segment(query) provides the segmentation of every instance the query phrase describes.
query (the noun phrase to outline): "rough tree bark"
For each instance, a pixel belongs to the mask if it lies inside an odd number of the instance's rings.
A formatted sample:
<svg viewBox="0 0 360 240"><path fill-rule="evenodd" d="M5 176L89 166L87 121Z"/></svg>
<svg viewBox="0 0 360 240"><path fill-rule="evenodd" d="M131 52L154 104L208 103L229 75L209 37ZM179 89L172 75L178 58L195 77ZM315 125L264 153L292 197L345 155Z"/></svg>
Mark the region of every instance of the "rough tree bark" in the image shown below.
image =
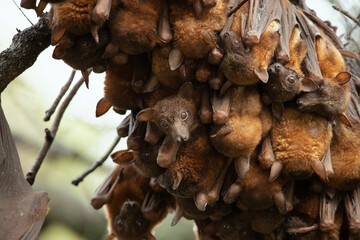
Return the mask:
<svg viewBox="0 0 360 240"><path fill-rule="evenodd" d="M28 68L32 66L36 60L39 54L44 50L50 45L51 37L51 31L48 18L48 14L43 14L42 16L36 24L20 32L13 37L13 41L9 48L0 53L0 93L4 90L9 83Z"/></svg>

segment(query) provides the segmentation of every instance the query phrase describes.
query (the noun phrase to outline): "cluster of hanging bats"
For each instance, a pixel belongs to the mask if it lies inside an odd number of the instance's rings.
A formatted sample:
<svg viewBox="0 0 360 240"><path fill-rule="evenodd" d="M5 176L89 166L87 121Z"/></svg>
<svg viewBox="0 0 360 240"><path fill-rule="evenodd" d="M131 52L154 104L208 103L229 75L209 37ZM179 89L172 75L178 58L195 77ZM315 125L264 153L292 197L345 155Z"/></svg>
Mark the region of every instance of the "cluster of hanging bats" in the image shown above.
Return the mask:
<svg viewBox="0 0 360 240"><path fill-rule="evenodd" d="M96 72L106 72L104 96L97 105L96 113L99 117L112 107L119 115L130 111L118 128L119 135L127 138L128 149L112 153L113 162L119 163L96 191L90 202L94 208L106 207L110 232L108 239L131 240L154 240L151 230L174 210L173 226L183 217L194 220L197 227L197 238L201 240L264 239L360 239L360 130L359 79L348 72L343 56L354 57L353 53L346 51L330 23L321 21L302 1L274 0L148 0L72 0L50 1L52 5L49 15L52 32L53 58L62 60L72 67L81 70L88 85L88 68ZM48 1L23 0L22 6L35 9L40 15Z"/></svg>

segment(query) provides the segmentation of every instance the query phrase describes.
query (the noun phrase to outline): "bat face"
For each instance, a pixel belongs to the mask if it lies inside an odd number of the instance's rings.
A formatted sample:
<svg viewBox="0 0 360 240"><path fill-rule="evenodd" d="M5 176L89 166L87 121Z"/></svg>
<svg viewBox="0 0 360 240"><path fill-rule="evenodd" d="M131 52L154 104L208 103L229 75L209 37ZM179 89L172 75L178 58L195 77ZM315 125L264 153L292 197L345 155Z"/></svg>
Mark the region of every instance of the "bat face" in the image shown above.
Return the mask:
<svg viewBox="0 0 360 240"><path fill-rule="evenodd" d="M300 78L299 74L295 71L291 69L287 68L282 65L278 63L273 63L275 64L270 65L268 69L269 77L269 82L265 85L264 89L267 93L269 97L278 102L284 102L293 99L300 91Z"/></svg>
<svg viewBox="0 0 360 240"><path fill-rule="evenodd" d="M347 93L347 87L349 86L335 84L327 81L323 81L322 83L316 91L302 94L297 101L298 107L299 105L299 110L304 111L314 112L318 114L327 118L332 118L337 115L344 111L347 107L348 101L346 101L347 96L350 92Z"/></svg>
<svg viewBox="0 0 360 240"><path fill-rule="evenodd" d="M242 56L244 55L245 51L244 45L237 35L233 32L229 31L230 32L227 32L220 34L220 38L221 44L225 50L227 54L231 55L236 54Z"/></svg>
<svg viewBox="0 0 360 240"><path fill-rule="evenodd" d="M112 224L113 229L115 234L119 240L125 239L132 240L140 240L147 239L146 235L150 230L150 222L145 219L141 211L141 208L137 202L132 201L128 200L128 201L124 202L121 208L119 213L114 217Z"/></svg>
<svg viewBox="0 0 360 240"><path fill-rule="evenodd" d="M172 105L173 101L167 99L162 100L155 107L155 111L154 116L155 123L160 129L163 132L167 135L170 135L175 142L188 141L192 127L196 122L195 110L190 103L184 100L180 99L177 102L177 104L173 104Z"/></svg>
<svg viewBox="0 0 360 240"><path fill-rule="evenodd" d="M180 89L177 94L158 101L154 107L145 109L141 111L137 114L137 119L140 121L147 121L152 120L159 129L165 134L171 137L174 142L188 141L190 137L190 132L195 129L198 125L197 116L197 110L192 98L193 92L193 87L191 83L187 81Z"/></svg>
<svg viewBox="0 0 360 240"><path fill-rule="evenodd" d="M109 42L109 36L108 32L104 30L105 31L100 31L99 36L100 41L98 45L90 34L80 36L73 40L73 45L69 48L63 47L60 43L55 49L53 55L54 58L61 59L66 63L75 69L84 70L94 66L100 63L103 54L105 49L105 45Z"/></svg>

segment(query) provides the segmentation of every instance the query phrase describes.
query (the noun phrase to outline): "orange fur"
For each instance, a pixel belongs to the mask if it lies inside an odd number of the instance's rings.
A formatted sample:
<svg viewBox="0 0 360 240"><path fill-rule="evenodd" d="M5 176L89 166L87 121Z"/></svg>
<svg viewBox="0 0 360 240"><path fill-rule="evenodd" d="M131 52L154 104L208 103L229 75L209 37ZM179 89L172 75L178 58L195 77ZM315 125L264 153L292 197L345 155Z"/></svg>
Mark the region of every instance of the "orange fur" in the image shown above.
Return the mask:
<svg viewBox="0 0 360 240"><path fill-rule="evenodd" d="M224 27L226 19L227 4L225 0L219 0L215 7L206 10L201 19L196 19L192 11L191 6L189 6L180 1L173 1L170 2L170 21L173 27L174 33L174 47L180 50L186 57L190 58L199 59L205 57L212 47L203 40L203 34L208 34L214 35Z"/></svg>
<svg viewBox="0 0 360 240"><path fill-rule="evenodd" d="M303 73L301 69L301 65L306 55L307 51L307 49L304 40L300 39L300 34L301 32L298 27L295 27L292 33L290 40L289 48L290 58L290 62L287 64L285 66L294 70L301 75L303 75Z"/></svg>
<svg viewBox="0 0 360 240"><path fill-rule="evenodd" d="M214 185L222 170L225 165L225 157L218 153L212 146L208 134L208 127L201 126L194 131L193 130L190 140L182 144L178 150L175 162L171 164L164 174L164 183L170 193L180 197L193 197L196 193L203 192L207 193ZM176 177L176 172L179 171L185 176L176 190L172 190L173 181Z"/></svg>
<svg viewBox="0 0 360 240"><path fill-rule="evenodd" d="M165 2L164 0L138 1L126 0L122 1L118 0L113 2L109 20L109 28L112 35L112 44L118 46L120 50L128 54L139 54L151 50L157 44L148 38L148 34L152 31L157 29L158 24L162 10L164 6Z"/></svg>
<svg viewBox="0 0 360 240"><path fill-rule="evenodd" d="M239 197L237 201L242 206L247 208L247 210L253 210L260 211L268 209L274 204L273 195L274 193L282 191L283 186L288 182L284 178L280 178L273 182L269 182L268 178L269 172L262 169L259 165L254 162L251 162L249 171L244 179L238 178L236 182L238 184L242 187L242 190Z"/></svg>
<svg viewBox="0 0 360 240"><path fill-rule="evenodd" d="M182 70L181 68L173 71L170 69L168 57L170 52L163 48L153 49L152 56L152 73L158 80L162 84L167 87L174 89L178 89L186 81L192 80L194 78L194 74L196 66L196 61L189 59L185 59L184 63L186 79L181 72Z"/></svg>
<svg viewBox="0 0 360 240"><path fill-rule="evenodd" d="M259 94L255 87L242 87L238 86L231 89L232 93L231 97L232 101L229 118L224 126L230 126L232 130L230 133L224 136L216 136L212 138L212 143L217 150L226 156L233 158L243 156L250 156L251 154L259 143L262 137L266 135L270 128L270 115L261 114L263 109ZM212 134L216 133L217 127L212 127ZM264 118L269 121L264 121L264 129L263 127L262 120L266 120Z"/></svg>
<svg viewBox="0 0 360 240"><path fill-rule="evenodd" d="M343 124L339 123L333 129L334 134L333 139L331 145L331 155L334 172L334 175L330 176L327 185L341 191L346 191L350 190L354 188L359 184L360 180L360 151L359 147L360 141L360 124L358 123L354 124L352 127L348 127Z"/></svg>
<svg viewBox="0 0 360 240"><path fill-rule="evenodd" d="M313 170L310 165L311 161L320 161L323 157L330 144L332 136L332 127L324 118L308 113L303 113L297 110L290 108L285 108L283 117L280 122L274 122L274 125L270 133L273 149L276 157L276 161L282 163L284 167L282 173L287 177L298 179L303 179L312 176Z"/></svg>
<svg viewBox="0 0 360 240"><path fill-rule="evenodd" d="M243 46L237 47L233 50L234 46L225 46L225 53L221 67L222 71L229 81L235 84L242 85L251 85L256 83L260 81L258 77L254 72L254 70L259 69L267 70L269 64L270 64L279 41L279 36L278 32L280 25L278 21L274 21L270 23L265 32L261 35L260 42L252 47L249 51ZM237 34L239 41L241 41L241 37ZM239 51L239 54L235 53Z"/></svg>
<svg viewBox="0 0 360 240"><path fill-rule="evenodd" d="M96 4L98 0L68 0L63 2L55 4L52 4L53 11L53 15L50 19L53 27L56 26L64 28L69 32L78 35L82 35L91 32L91 17L92 11Z"/></svg>

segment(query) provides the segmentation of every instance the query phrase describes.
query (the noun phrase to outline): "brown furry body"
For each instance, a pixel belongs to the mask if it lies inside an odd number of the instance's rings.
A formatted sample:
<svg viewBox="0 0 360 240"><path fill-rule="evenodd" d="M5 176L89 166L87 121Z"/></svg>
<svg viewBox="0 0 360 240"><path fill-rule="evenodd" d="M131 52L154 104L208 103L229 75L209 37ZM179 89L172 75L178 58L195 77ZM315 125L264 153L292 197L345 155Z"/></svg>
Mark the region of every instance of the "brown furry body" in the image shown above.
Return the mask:
<svg viewBox="0 0 360 240"><path fill-rule="evenodd" d="M155 216L152 216L151 222L145 215L143 204L146 198L150 188L149 185L149 179L141 175L133 164L127 166L123 167L119 165L117 166L112 174L115 179L120 174L120 181L112 184L116 184L110 198L106 203L106 210L109 221L110 230L113 236L120 240L141 240L146 239L148 240L153 239L151 233L152 228L163 220L167 216L168 208L171 204L171 198L168 196L164 196L163 201L165 199L160 209L151 209L156 212ZM157 199L158 202L160 203L162 199Z"/></svg>
<svg viewBox="0 0 360 240"><path fill-rule="evenodd" d="M74 37L72 47L68 48L60 43L56 47L54 51L53 58L61 58L64 62L70 66L75 69L82 70L86 70L90 68L101 64L105 65L105 60L101 58L104 53L105 48L110 39L109 33L105 30L101 30L99 34L99 42L97 44L90 33L85 35Z"/></svg>
<svg viewBox="0 0 360 240"><path fill-rule="evenodd" d="M192 136L189 141L182 144L178 150L175 162L169 167L163 175L163 184L169 192L175 195L175 196L191 198L196 194L200 192L208 193L211 190L225 165L225 157L220 154L213 148L208 135L208 128L204 126L201 126L194 131L193 130ZM173 190L174 179L177 179L177 172L181 172L184 176L178 188Z"/></svg>
<svg viewBox="0 0 360 240"><path fill-rule="evenodd" d="M214 146L218 151L226 156L233 158L243 156L250 156L261 140L271 128L271 117L269 112L264 108L263 108L257 88L253 87L243 87L238 86L228 90L232 91L231 96L232 101L230 109L230 114L228 119L224 126L231 128L231 132L226 135L212 137L212 142ZM219 127L214 126L211 133L213 134L218 131Z"/></svg>
<svg viewBox="0 0 360 240"><path fill-rule="evenodd" d="M168 49L163 48L159 48L154 50L152 53L152 73L158 80L162 84L167 87L174 89L178 89L186 81L191 81L194 76L196 65L196 61L189 59L185 59L184 63L185 73L185 77L181 68L173 71L170 69L169 62L169 53Z"/></svg>
<svg viewBox="0 0 360 240"><path fill-rule="evenodd" d="M227 32L220 34L221 44L225 51L225 54L222 62L220 66L222 71L228 80L237 85L251 85L259 82L259 78L254 71L259 70L266 71L274 55L279 39L278 28L279 30L280 25L277 21L273 21L268 27L266 31L261 35L260 42L251 48L250 51L246 50L241 41L241 37L233 32L231 32L232 36L226 36Z"/></svg>
<svg viewBox="0 0 360 240"><path fill-rule="evenodd" d="M331 155L334 172L333 176L329 176L329 180L326 184L331 187L341 191L346 191L351 190L359 184L360 180L360 151L359 147L360 141L360 125L358 122L351 127L345 126L344 124L338 123L333 129L333 139L331 143Z"/></svg>
<svg viewBox="0 0 360 240"><path fill-rule="evenodd" d="M267 97L271 99L269 101L282 103L293 99L296 95L300 94L301 88L301 77L304 75L301 69L301 65L306 55L307 51L306 46L304 42L300 37L300 31L298 28L294 28L291 36L290 43L290 62L284 66L279 63L275 63L269 66L268 70L269 74L269 82L265 84L263 88L265 92Z"/></svg>
<svg viewBox="0 0 360 240"><path fill-rule="evenodd" d="M105 81L104 94L104 98L111 103L111 105L120 109L126 110L131 109L135 109L139 108L137 98L140 98L140 95L135 92L132 87L133 68L134 62L133 58L130 57L128 62L124 65L118 65L114 63L110 62L107 66Z"/></svg>
<svg viewBox="0 0 360 240"><path fill-rule="evenodd" d="M317 80L318 85L320 86L318 90L310 93L306 93L298 99L299 109L303 111L308 111L313 112L332 120L347 110L350 100L350 84L341 84L342 79L338 79L338 74L342 73L346 71L345 63L340 53L330 41L319 36L316 41L316 47L319 64L323 79Z"/></svg>
<svg viewBox="0 0 360 240"><path fill-rule="evenodd" d="M155 47L156 43L148 38L148 34L152 31L157 29L160 17L165 1L163 0L138 1L124 0L117 0L113 2L109 20L109 28L112 35L112 44L118 47L122 51L128 54L139 54L150 50Z"/></svg>
<svg viewBox="0 0 360 240"><path fill-rule="evenodd" d="M274 205L274 194L282 192L282 189L287 181L282 178L280 178L273 182L269 182L268 178L269 172L264 170L258 165L255 163L251 163L249 171L244 179L238 178L236 182L242 189L239 196L237 200L237 206L242 208L242 210L254 210L259 211L268 209ZM284 213L284 208L280 210Z"/></svg>
<svg viewBox="0 0 360 240"><path fill-rule="evenodd" d="M93 10L98 0L69 0L56 4L52 4L53 13L50 17L53 27L65 28L66 31L77 35L83 35L91 32L91 24L92 26L91 15Z"/></svg>
<svg viewBox="0 0 360 240"><path fill-rule="evenodd" d="M173 27L174 35L173 46L178 49L188 58L199 59L205 57L212 47L204 41L203 34L207 34L214 35L224 27L227 17L226 13L227 9L227 4L225 0L218 1L215 7L208 9L201 19L196 19L190 6L186 5L183 1L170 1L170 21Z"/></svg>
<svg viewBox="0 0 360 240"><path fill-rule="evenodd" d="M332 129L330 124L324 118L311 114L301 112L291 108L286 108L283 116L280 122L275 122L270 134L273 148L275 154L276 160L283 164L282 172L286 177L298 179L302 179L310 177L314 171L311 167L311 161L320 161L323 157L330 145L332 134Z"/></svg>

